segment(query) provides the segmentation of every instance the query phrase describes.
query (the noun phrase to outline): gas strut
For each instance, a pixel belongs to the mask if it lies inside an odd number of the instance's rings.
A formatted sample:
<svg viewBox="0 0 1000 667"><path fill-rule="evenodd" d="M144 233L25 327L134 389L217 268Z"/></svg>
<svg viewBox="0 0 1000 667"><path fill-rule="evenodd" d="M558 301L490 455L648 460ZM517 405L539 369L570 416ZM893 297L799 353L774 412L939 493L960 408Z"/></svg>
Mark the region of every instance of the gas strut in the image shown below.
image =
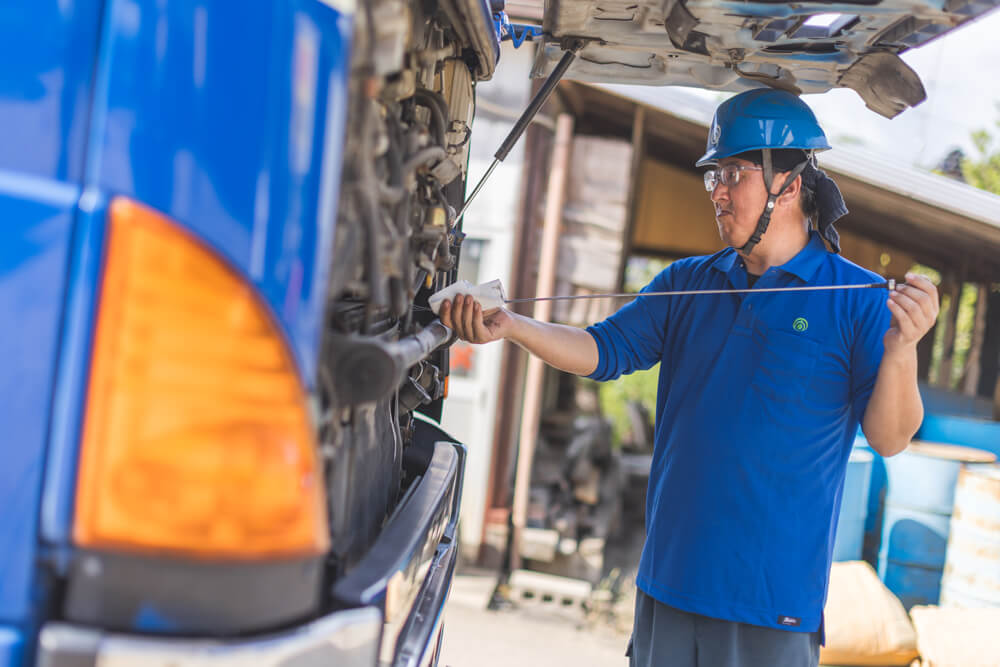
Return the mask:
<svg viewBox="0 0 1000 667"><path fill-rule="evenodd" d="M774 288L722 289L668 291L656 292L622 293L597 294L505 299L505 304L543 301L614 298L629 298L653 296L675 296L753 293L816 291L877 288L892 291L898 286L905 286L906 283L897 283L893 278L883 282L860 284L786 287Z"/></svg>
<svg viewBox="0 0 1000 667"><path fill-rule="evenodd" d="M494 160L463 205L455 219L456 224L458 223L497 165L505 159L542 106L546 101L575 58L578 52L585 44L584 40L575 39L565 44L565 52L560 60L517 121L496 153Z"/></svg>

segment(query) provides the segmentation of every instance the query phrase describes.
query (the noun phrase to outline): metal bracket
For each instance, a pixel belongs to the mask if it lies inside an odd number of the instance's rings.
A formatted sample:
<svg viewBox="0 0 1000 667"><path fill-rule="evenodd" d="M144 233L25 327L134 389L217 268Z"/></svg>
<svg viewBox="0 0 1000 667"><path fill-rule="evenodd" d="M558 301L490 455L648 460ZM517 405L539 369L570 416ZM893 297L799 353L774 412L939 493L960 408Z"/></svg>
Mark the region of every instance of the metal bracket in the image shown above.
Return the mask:
<svg viewBox="0 0 1000 667"><path fill-rule="evenodd" d="M531 41L543 35L543 29L539 26L520 24L515 24L510 22L506 12L501 11L494 14L493 19L497 29L501 41L511 41L515 49L520 47L526 41Z"/></svg>

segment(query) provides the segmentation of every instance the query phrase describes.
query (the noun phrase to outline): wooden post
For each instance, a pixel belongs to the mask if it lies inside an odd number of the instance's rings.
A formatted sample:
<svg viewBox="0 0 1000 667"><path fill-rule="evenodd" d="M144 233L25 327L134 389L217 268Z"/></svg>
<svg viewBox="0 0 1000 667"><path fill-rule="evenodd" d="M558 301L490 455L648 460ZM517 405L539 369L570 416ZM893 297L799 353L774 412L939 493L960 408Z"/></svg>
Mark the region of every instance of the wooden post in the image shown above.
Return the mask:
<svg viewBox="0 0 1000 667"><path fill-rule="evenodd" d="M993 400L993 419L1000 421L1000 376L998 376L996 384L994 389Z"/></svg>
<svg viewBox="0 0 1000 667"><path fill-rule="evenodd" d="M514 472L514 455L517 445L517 415L523 401L523 383L527 353L509 340L502 342L500 386L505 388L498 396L493 436L493 452L487 489L482 538L483 547L480 552L480 565L489 565L487 557L496 555L485 545L488 526L500 521L506 534L512 502L511 480ZM532 124L525 133L524 166L520 189L520 204L514 232L514 251L511 266L509 294L527 293L534 288L534 276L531 271L530 252L532 237L530 231L536 224L536 213L542 198L541 192L548 169L555 126L554 122L550 125ZM513 304L511 310L523 314L528 314L527 304ZM540 88L541 84L537 79L531 90L532 95Z"/></svg>
<svg viewBox="0 0 1000 667"><path fill-rule="evenodd" d="M512 512L513 536L511 556L511 570L519 569L521 561L520 552L522 533L525 526L534 453L541 416L544 363L539 357L531 356L528 363L521 417L521 423ZM555 139L547 191L536 296L551 296L555 286L559 231L561 226L574 123L573 116L561 113L557 118ZM552 301L536 301L534 308L533 319L545 322L550 321Z"/></svg>
<svg viewBox="0 0 1000 667"><path fill-rule="evenodd" d="M981 369L982 350L984 345L989 292L988 284L980 284L978 290L974 323L970 348L964 371L963 394L975 397L979 380Z"/></svg>
<svg viewBox="0 0 1000 667"><path fill-rule="evenodd" d="M634 113L631 142L632 146L632 157L630 167L627 216L622 243L622 250L618 272L617 287L618 291L624 291L625 279L629 257L632 251L635 220L638 213L641 186L640 179L642 161L644 157L646 111L644 106L638 105Z"/></svg>
<svg viewBox="0 0 1000 667"><path fill-rule="evenodd" d="M933 354L934 342L937 330L938 322L935 322L931 328L917 344L918 380L929 381L929 374L933 359Z"/></svg>
<svg viewBox="0 0 1000 667"><path fill-rule="evenodd" d="M961 298L962 282L957 276L951 276L947 281L950 300L949 308L944 322L945 328L943 334L943 351L938 371L937 386L947 389L950 388L952 370L953 364L959 304Z"/></svg>
<svg viewBox="0 0 1000 667"><path fill-rule="evenodd" d="M1000 420L1000 291L990 291L988 298L988 306L981 359L979 382L977 389L978 395L987 398L993 397L994 409L994 419Z"/></svg>

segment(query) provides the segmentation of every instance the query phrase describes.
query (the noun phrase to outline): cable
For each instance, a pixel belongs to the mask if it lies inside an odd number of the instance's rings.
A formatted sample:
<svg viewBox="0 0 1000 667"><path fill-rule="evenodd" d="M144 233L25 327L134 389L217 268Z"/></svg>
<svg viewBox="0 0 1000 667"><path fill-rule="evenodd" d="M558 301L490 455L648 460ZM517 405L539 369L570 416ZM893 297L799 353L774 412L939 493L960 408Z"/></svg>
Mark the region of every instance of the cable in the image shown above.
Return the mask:
<svg viewBox="0 0 1000 667"><path fill-rule="evenodd" d="M430 111L432 120L432 126L435 132L438 144L443 147L446 143L447 127L447 104L442 95L434 91L427 89L421 88L416 90L413 97L417 104L426 108Z"/></svg>
<svg viewBox="0 0 1000 667"><path fill-rule="evenodd" d="M510 299L505 299L504 304L542 301L590 299L609 298L631 298L651 296L679 296L754 293L794 292L809 291L826 291L850 289L865 289L878 288L892 291L898 286L904 286L906 283L898 283L891 278L886 282L882 282L866 284L808 286L769 288L724 289L704 290L685 290L658 292L618 293L541 297Z"/></svg>

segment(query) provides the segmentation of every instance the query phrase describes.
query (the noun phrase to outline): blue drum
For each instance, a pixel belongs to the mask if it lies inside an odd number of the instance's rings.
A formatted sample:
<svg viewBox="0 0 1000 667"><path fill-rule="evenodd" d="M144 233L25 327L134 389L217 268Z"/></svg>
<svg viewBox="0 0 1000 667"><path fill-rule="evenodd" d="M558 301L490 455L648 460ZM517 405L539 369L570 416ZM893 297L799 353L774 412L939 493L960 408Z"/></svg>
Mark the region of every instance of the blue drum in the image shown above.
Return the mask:
<svg viewBox="0 0 1000 667"><path fill-rule="evenodd" d="M960 471L965 463L988 463L997 459L993 453L966 447L914 441L903 453L885 459L888 482L879 563L879 574L886 586L899 597L907 609L917 604L938 604L956 485Z"/></svg>

